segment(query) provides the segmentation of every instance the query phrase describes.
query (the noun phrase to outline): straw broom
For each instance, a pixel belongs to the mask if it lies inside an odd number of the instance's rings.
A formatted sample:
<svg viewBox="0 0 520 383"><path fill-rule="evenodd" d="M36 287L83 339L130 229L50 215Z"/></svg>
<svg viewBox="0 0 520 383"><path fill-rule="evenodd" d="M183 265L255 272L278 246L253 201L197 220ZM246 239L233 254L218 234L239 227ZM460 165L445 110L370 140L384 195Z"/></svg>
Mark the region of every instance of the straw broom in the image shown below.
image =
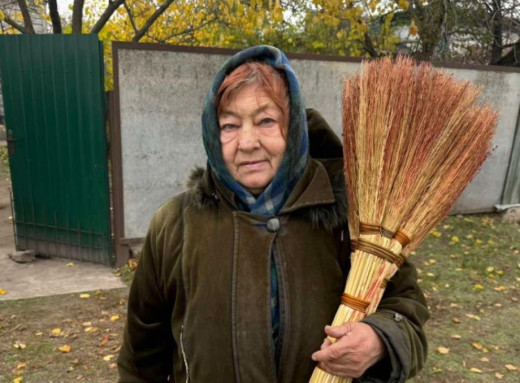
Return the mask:
<svg viewBox="0 0 520 383"><path fill-rule="evenodd" d="M477 103L481 90L467 82L457 82L450 76L426 63L416 65L412 59L399 58L394 62L386 58L363 64L361 73L346 80L343 97L344 160L347 189L349 230L352 241L351 267L340 306L331 325L338 326L348 322L359 321L377 309L387 282L413 250L417 248L431 230L449 211L467 185L476 174L488 155L498 116L488 105ZM316 367L309 382L350 382L350 379L335 377Z"/></svg>

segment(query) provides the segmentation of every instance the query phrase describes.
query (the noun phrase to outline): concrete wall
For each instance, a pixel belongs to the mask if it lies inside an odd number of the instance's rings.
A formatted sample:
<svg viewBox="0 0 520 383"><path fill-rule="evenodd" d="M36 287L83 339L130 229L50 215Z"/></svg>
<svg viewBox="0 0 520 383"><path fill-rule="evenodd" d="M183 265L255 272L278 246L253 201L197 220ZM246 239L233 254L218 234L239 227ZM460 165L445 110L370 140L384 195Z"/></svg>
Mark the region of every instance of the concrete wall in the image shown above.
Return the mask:
<svg viewBox="0 0 520 383"><path fill-rule="evenodd" d="M148 45L118 49L118 63L122 150L125 238L136 238L143 237L150 219L156 209L167 200L184 189L184 183L191 169L196 165L205 166L205 155L201 140L200 115L204 96L214 75L229 54L169 51ZM469 79L484 87L484 94L501 113L501 117L495 141L496 148L473 183L469 186L454 208L454 212L473 212L492 211L495 205L500 203L518 117L520 102L520 72L479 71L474 69L464 68L460 69L446 69L459 79ZM343 78L357 72L360 63L340 61L319 61L297 57L290 59L299 78L306 105L320 111L339 135L341 134L341 93Z"/></svg>

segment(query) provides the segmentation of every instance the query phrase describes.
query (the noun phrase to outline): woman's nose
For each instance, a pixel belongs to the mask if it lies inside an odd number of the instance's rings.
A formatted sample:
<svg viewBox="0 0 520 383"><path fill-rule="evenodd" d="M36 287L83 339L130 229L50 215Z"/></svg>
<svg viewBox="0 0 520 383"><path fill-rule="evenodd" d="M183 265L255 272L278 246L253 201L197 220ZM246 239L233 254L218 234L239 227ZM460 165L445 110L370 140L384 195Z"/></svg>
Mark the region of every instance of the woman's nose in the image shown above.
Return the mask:
<svg viewBox="0 0 520 383"><path fill-rule="evenodd" d="M259 147L259 136L257 130L253 124L244 124L240 130L239 135L239 144L238 148L241 150L250 150L255 149Z"/></svg>

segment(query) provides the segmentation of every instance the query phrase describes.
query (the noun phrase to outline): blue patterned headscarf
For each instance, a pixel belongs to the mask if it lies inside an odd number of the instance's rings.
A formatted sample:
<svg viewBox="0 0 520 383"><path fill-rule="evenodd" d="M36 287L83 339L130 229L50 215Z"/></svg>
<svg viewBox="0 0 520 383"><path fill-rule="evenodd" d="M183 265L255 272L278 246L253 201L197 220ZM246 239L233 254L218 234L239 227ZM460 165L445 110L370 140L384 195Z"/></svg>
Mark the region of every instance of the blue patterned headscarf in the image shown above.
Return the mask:
<svg viewBox="0 0 520 383"><path fill-rule="evenodd" d="M243 206L253 213L265 216L273 216L278 213L297 182L303 174L308 158L308 136L306 115L297 78L287 58L282 51L274 47L262 45L246 49L232 56L223 66L215 77L212 86L205 99L202 117L202 133L203 141L211 169L216 177L235 193ZM257 198L235 180L226 168L222 155L216 100L218 91L226 76L243 63L251 61L256 61L265 63L285 73L289 90L290 104L289 125L286 140L286 151L280 166L271 182Z"/></svg>

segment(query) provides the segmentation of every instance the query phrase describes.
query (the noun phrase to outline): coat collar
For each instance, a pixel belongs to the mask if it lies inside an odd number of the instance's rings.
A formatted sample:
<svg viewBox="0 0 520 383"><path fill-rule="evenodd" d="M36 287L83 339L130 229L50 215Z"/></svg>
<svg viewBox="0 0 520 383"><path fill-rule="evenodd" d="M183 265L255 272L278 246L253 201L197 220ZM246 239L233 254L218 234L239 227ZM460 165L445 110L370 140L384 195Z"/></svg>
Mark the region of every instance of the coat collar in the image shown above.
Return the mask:
<svg viewBox="0 0 520 383"><path fill-rule="evenodd" d="M316 227L320 227L329 230L346 225L347 209L344 179L341 171L342 167L338 165L342 160L324 162L311 159L307 164L304 174L296 185L279 214L290 214L311 222ZM187 185L190 191L191 196L190 200L192 204L201 208L208 208L224 202L233 210L237 209L234 194L212 175L209 167L205 170L199 167L193 171Z"/></svg>

